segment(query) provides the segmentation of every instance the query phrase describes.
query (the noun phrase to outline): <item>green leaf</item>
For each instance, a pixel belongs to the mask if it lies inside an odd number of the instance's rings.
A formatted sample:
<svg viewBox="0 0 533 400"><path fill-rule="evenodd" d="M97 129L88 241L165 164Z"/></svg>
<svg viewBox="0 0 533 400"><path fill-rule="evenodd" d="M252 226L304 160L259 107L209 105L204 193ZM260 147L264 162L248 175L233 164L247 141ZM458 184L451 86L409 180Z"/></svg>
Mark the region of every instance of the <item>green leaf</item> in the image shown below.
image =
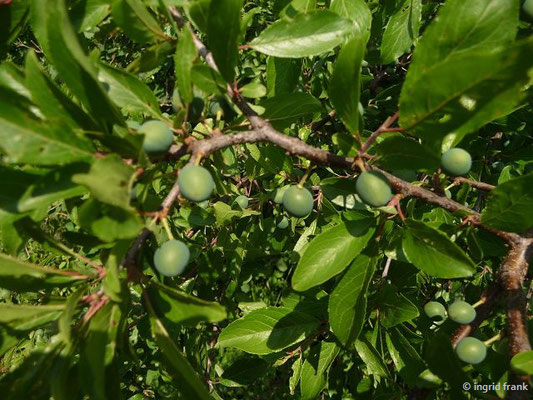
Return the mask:
<svg viewBox="0 0 533 400"><path fill-rule="evenodd" d="M88 277L77 272L61 270L34 265L4 254L0 254L0 287L18 292L35 291L43 289L49 289L57 287L69 287L81 281L88 279Z"/></svg>
<svg viewBox="0 0 533 400"><path fill-rule="evenodd" d="M221 74L226 81L232 83L235 76L235 69L238 59L238 43L240 35L240 12L243 4L243 0L217 0L210 3L207 34L210 49Z"/></svg>
<svg viewBox="0 0 533 400"><path fill-rule="evenodd" d="M125 164L123 160L116 154L112 154L102 158L98 159L92 163L90 170L84 173L77 173L72 178L73 182L87 187L95 198L108 204L130 210L130 194L129 183L134 173L133 168Z"/></svg>
<svg viewBox="0 0 533 400"><path fill-rule="evenodd" d="M80 0L75 3L71 10L70 14L73 25L77 32L83 32L94 29L97 26L110 14L110 7L109 0Z"/></svg>
<svg viewBox="0 0 533 400"><path fill-rule="evenodd" d="M442 232L429 226L422 222L413 220L406 220L406 228L402 242L402 247L407 259L419 269L434 277L450 279L453 278L462 278L470 276L475 272L475 264L459 246L453 242Z"/></svg>
<svg viewBox="0 0 533 400"><path fill-rule="evenodd" d="M65 305L65 309L59 319L58 322L59 333L63 340L67 345L72 346L73 342L73 334L75 334L75 330L72 326L74 318L78 304L81 300L87 289L87 287L82 287L69 295L66 300Z"/></svg>
<svg viewBox="0 0 533 400"><path fill-rule="evenodd" d="M501 230L515 232L521 232L533 227L533 173L509 180L497 186L490 194L482 214L482 222L486 225Z"/></svg>
<svg viewBox="0 0 533 400"><path fill-rule="evenodd" d="M365 41L362 36L355 36L343 46L335 63L332 76L330 80L328 92L329 92L331 102L337 113L340 118L351 133L355 133L360 131L359 122L359 107L361 83L360 84L361 66L365 51Z"/></svg>
<svg viewBox="0 0 533 400"><path fill-rule="evenodd" d="M301 92L294 93L288 93L267 99L261 102L260 105L266 109L262 117L270 121L288 120L293 121L301 117L315 113L320 112L322 107L320 101L310 94Z"/></svg>
<svg viewBox="0 0 533 400"><path fill-rule="evenodd" d="M380 320L382 325L386 328L390 328L404 322L409 321L419 316L419 312L417 306L401 293L399 291L397 287L392 284L388 284L382 288L376 299L380 314Z"/></svg>
<svg viewBox="0 0 533 400"><path fill-rule="evenodd" d="M167 330L151 306L149 302L147 302L153 338L161 351L168 369L167 371L172 378L176 383L176 389L187 399L212 400L207 389L202 382L199 376L189 363L183 354L179 349L171 338Z"/></svg>
<svg viewBox="0 0 533 400"><path fill-rule="evenodd" d="M210 11L211 0L188 0L184 5L187 16L195 25L199 30L205 33L208 31L208 22Z"/></svg>
<svg viewBox="0 0 533 400"><path fill-rule="evenodd" d="M53 203L75 197L81 196L89 191L85 187L78 185L72 181L72 177L79 173L86 173L90 165L83 163L78 163L54 169L49 172L45 175L36 179L34 183L28 186L26 190L20 197L17 204L17 210L20 212L25 212L36 209L47 207Z"/></svg>
<svg viewBox="0 0 533 400"><path fill-rule="evenodd" d="M37 58L34 52L29 52L26 57L25 71L26 75L26 84L31 96L32 101L37 105L47 120L63 123L74 129L82 128L86 130L98 130L96 122L65 94L60 89L43 71Z"/></svg>
<svg viewBox="0 0 533 400"><path fill-rule="evenodd" d="M369 35L372 22L372 14L368 6L364 0L333 0L331 3L330 10L338 14L343 17L350 19L354 23L355 27L354 31L358 34Z"/></svg>
<svg viewBox="0 0 533 400"><path fill-rule="evenodd" d="M193 98L192 83L192 73L193 63L197 55L196 49L191 31L188 29L183 29L174 58L176 77L176 84L181 99L184 104L188 104L192 102Z"/></svg>
<svg viewBox="0 0 533 400"><path fill-rule="evenodd" d="M418 377L425 370L425 364L415 349L409 341L397 328L393 328L386 333L386 345L390 355L400 375L409 386L414 385Z"/></svg>
<svg viewBox="0 0 533 400"><path fill-rule="evenodd" d="M177 290L153 281L152 281L147 291L154 309L160 317L165 319L175 324L180 324L194 327L200 322L205 321L211 323L218 322L226 318L226 311L224 307L216 303L208 301L189 295L182 291Z"/></svg>
<svg viewBox="0 0 533 400"><path fill-rule="evenodd" d="M228 387L239 387L255 383L257 379L260 379L268 370L270 364L258 357L247 357L245 358L241 358L234 362L227 368L225 368L222 377L221 384Z"/></svg>
<svg viewBox="0 0 533 400"><path fill-rule="evenodd" d="M108 399L115 392L120 388L120 383L111 372L116 367L114 363L116 348L120 339L117 334L121 331L121 326L125 321L122 311L118 305L109 301L93 317L90 321L87 335L81 347L80 358L80 370L81 382L91 399L102 400Z"/></svg>
<svg viewBox="0 0 533 400"><path fill-rule="evenodd" d="M352 22L347 19L342 17L335 13L327 10L318 10L305 14L297 14L293 20L282 19L272 24L250 43L251 47L259 52L278 57L291 58L298 58L318 55L332 49L342 43L345 37L353 26Z"/></svg>
<svg viewBox="0 0 533 400"><path fill-rule="evenodd" d="M124 121L119 111L111 102L97 78L97 71L84 52L78 40L68 15L65 0L31 0L31 9L32 27L35 34L48 59L57 71L62 81L68 85L69 89L80 101L94 119L107 131L111 131L111 127L115 124L124 125Z"/></svg>
<svg viewBox="0 0 533 400"><path fill-rule="evenodd" d="M518 354L514 356L511 360L511 368L518 373L532 375L533 373L533 351L529 350L531 351L526 351Z"/></svg>
<svg viewBox="0 0 533 400"><path fill-rule="evenodd" d="M17 0L10 4L2 6L5 9L0 9L0 59L3 59L4 53L6 53L8 49L8 45L15 40L15 39L26 25L29 15L29 2L26 0Z"/></svg>
<svg viewBox="0 0 533 400"><path fill-rule="evenodd" d="M141 0L112 0L111 13L114 20L119 27L132 39L140 43L149 43L165 37L158 23L150 13L148 9Z"/></svg>
<svg viewBox="0 0 533 400"><path fill-rule="evenodd" d="M222 348L227 347L237 348L246 352L254 354L267 354L282 350L304 339L319 326L319 321L310 315L296 311L281 307L269 307L252 311L244 317L233 322L223 329L218 339L218 343Z"/></svg>
<svg viewBox="0 0 533 400"><path fill-rule="evenodd" d="M41 305L37 306L29 305L0 304L0 326L5 325L11 331L15 331L19 333L26 332L47 324L55 320L60 316L62 311L66 307L63 305Z"/></svg>
<svg viewBox="0 0 533 400"><path fill-rule="evenodd" d="M303 364L301 373L300 382L301 400L314 400L325 387L327 382L327 374L329 369L335 358L338 355L340 348L333 342L320 341L317 345L313 346Z"/></svg>
<svg viewBox="0 0 533 400"><path fill-rule="evenodd" d="M8 157L6 162L24 163L38 165L51 165L64 164L76 161L87 161L92 159L92 145L88 140L71 132L63 126L50 123L45 123L34 114L34 106L25 99L17 94L4 88L0 87L0 146Z"/></svg>
<svg viewBox="0 0 533 400"><path fill-rule="evenodd" d="M533 44L532 38L509 45L517 31L517 3L503 0L474 0L467 3L460 0L447 1L418 44L403 87L400 100L400 123L402 127L415 128L414 133L438 145L447 134L451 134L448 141L455 145L467 134L487 123L512 111L523 96L521 89L528 81L527 73L533 62L530 56Z"/></svg>
<svg viewBox="0 0 533 400"><path fill-rule="evenodd" d="M295 291L304 291L325 282L336 275L343 271L348 265L366 246L368 242L375 232L375 220L372 218L361 218L354 221L344 221L338 225L324 231L310 242L299 262L292 278L292 286Z"/></svg>
<svg viewBox="0 0 533 400"><path fill-rule="evenodd" d="M377 260L361 253L350 266L344 276L340 279L335 288L331 293L328 306L329 322L332 330L335 335L344 346L348 347L357 339L366 319L367 295L367 290L375 270Z"/></svg>
<svg viewBox="0 0 533 400"><path fill-rule="evenodd" d="M359 339L355 341L355 347L357 352L368 368L370 374L384 377L388 377L389 375L386 365L383 359L374 346L370 342L366 337L362 336Z"/></svg>
<svg viewBox="0 0 533 400"><path fill-rule="evenodd" d="M422 7L421 0L404 0L397 11L392 15L385 29L381 45L381 56L383 64L388 64L394 61L410 49L418 36L420 25Z"/></svg>
<svg viewBox="0 0 533 400"><path fill-rule="evenodd" d="M97 237L105 242L112 242L119 239L130 239L136 237L144 226L142 220L136 215L122 208L99 202L93 199L89 199L79 208L78 215L80 225L89 233Z"/></svg>
<svg viewBox="0 0 533 400"><path fill-rule="evenodd" d="M424 349L424 358L430 370L436 375L445 381L449 383L453 398L465 398L463 389L463 384L471 381L463 371L463 366L455 354L450 341L450 338L443 333L437 333L436 335L427 339L427 344Z"/></svg>
<svg viewBox="0 0 533 400"><path fill-rule="evenodd" d="M176 45L171 41L164 41L164 42L155 44L143 50L138 57L125 69L131 73L140 73L150 71L158 67L164 63L170 55L176 51Z"/></svg>
<svg viewBox="0 0 533 400"><path fill-rule="evenodd" d="M216 202L213 206L215 213L216 220L217 224L223 226L228 224L237 219L249 217L255 215L260 215L260 213L256 211L245 209L247 210L240 210L234 209L229 205L225 203L221 202Z"/></svg>
<svg viewBox="0 0 533 400"><path fill-rule="evenodd" d="M383 168L393 170L399 170L403 169L416 171L421 170L434 171L440 164L440 158L438 154L431 149L421 144L416 140L412 140L400 135L395 135L386 138L375 147L376 154L379 158L378 162Z"/></svg>
<svg viewBox="0 0 533 400"><path fill-rule="evenodd" d="M354 209L365 210L366 206L359 200L355 193L353 180L344 178L331 177L323 179L320 183L320 186L326 198L336 205L348 209Z"/></svg>
<svg viewBox="0 0 533 400"><path fill-rule="evenodd" d="M120 69L115 68L99 62L98 67L98 78L100 82L103 82L109 96L114 103L128 113L139 112L157 118L161 117L159 102L149 87L143 82L136 77Z"/></svg>
<svg viewBox="0 0 533 400"><path fill-rule="evenodd" d="M266 78L268 97L273 97L290 93L296 89L301 74L302 62L298 59L287 59L275 57L268 57L267 63Z"/></svg>

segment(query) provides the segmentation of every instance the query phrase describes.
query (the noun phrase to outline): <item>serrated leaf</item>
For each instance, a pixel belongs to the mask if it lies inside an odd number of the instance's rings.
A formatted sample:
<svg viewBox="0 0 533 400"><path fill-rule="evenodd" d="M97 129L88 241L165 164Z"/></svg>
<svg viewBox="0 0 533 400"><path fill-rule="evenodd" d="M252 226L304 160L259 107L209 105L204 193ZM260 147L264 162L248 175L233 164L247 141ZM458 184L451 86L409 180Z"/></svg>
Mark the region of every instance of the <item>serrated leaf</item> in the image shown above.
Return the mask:
<svg viewBox="0 0 533 400"><path fill-rule="evenodd" d="M159 316L175 324L180 324L190 326L194 326L203 321L211 323L218 322L226 318L226 311L224 307L217 303L204 300L190 295L186 293L158 283L153 280L147 290L147 293L150 298L153 307Z"/></svg>
<svg viewBox="0 0 533 400"><path fill-rule="evenodd" d="M528 80L527 73L533 62L530 56L533 48L533 40L529 39L509 45L517 32L517 3L503 0L474 0L467 3L460 0L447 1L440 10L437 18L431 23L418 44L403 87L400 102L400 125L412 129L414 133L438 146L445 135L451 134L447 141L456 144L467 134L487 123L512 111L523 96L522 87Z"/></svg>
<svg viewBox="0 0 533 400"><path fill-rule="evenodd" d="M361 85L360 79L361 71L361 64L364 58L366 41L362 35L352 37L342 48L334 65L333 73L330 81L328 90L332 104L340 118L351 133L355 133L360 131L359 122L359 105Z"/></svg>
<svg viewBox="0 0 533 400"><path fill-rule="evenodd" d="M319 326L319 321L313 317L307 314L281 307L269 307L257 310L251 312L244 317L233 322L221 331L218 342L221 347L233 347L254 354L267 354L282 350L302 340Z"/></svg>
<svg viewBox="0 0 533 400"><path fill-rule="evenodd" d="M290 58L298 58L316 55L326 52L341 44L347 34L353 26L351 21L327 10L319 10L304 14L298 14L291 20L282 19L271 25L266 29L255 39L249 44L252 48L258 51L272 56Z"/></svg>
<svg viewBox="0 0 533 400"><path fill-rule="evenodd" d="M80 196L88 192L88 189L73 182L72 177L76 174L85 172L89 169L89 165L84 163L75 163L64 167L53 169L45 175L36 179L35 183L28 186L26 190L19 198L17 204L17 211L24 212L40 208L44 208L58 201Z"/></svg>
<svg viewBox="0 0 533 400"><path fill-rule="evenodd" d="M88 279L88 277L77 272L61 270L50 268L45 268L41 266L32 264L4 254L0 254L0 287L20 292L35 291L42 289L49 289L57 287L67 287Z"/></svg>
<svg viewBox="0 0 533 400"><path fill-rule="evenodd" d="M370 33L370 29L372 22L372 14L368 6L364 0L333 0L331 3L330 10L335 12L340 15L351 20L355 25L354 31L358 34L368 35Z"/></svg>
<svg viewBox="0 0 533 400"><path fill-rule="evenodd" d="M65 307L64 305L38 305L40 306L28 305L0 304L0 325L4 325L11 330L21 333L26 332L48 323L57 319Z"/></svg>
<svg viewBox="0 0 533 400"><path fill-rule="evenodd" d="M47 58L53 65L64 83L68 85L69 89L80 101L91 115L103 129L109 132L114 124L124 125L123 117L107 96L96 76L96 70L84 52L78 40L77 35L69 19L65 0L31 0L31 10L32 28Z"/></svg>
<svg viewBox="0 0 533 400"><path fill-rule="evenodd" d="M391 284L389 284L382 288L376 300L380 313L380 323L386 328L390 328L404 322L409 321L419 316L419 311L416 305L412 303L409 299L399 292L397 288Z"/></svg>
<svg viewBox="0 0 533 400"><path fill-rule="evenodd" d="M243 4L243 0L218 0L210 2L207 35L212 54L222 76L226 81L231 83L233 81L238 60L238 42L240 35L240 12Z"/></svg>
<svg viewBox="0 0 533 400"><path fill-rule="evenodd" d="M193 40L192 34L189 29L184 29L179 40L174 58L176 77L176 84L182 102L186 105L193 101L192 80L192 73L193 63L198 54Z"/></svg>
<svg viewBox="0 0 533 400"><path fill-rule="evenodd" d="M79 0L73 7L70 13L71 18L73 22L73 25L77 32L84 32L93 29L109 15L110 11L110 7L109 0Z"/></svg>
<svg viewBox="0 0 533 400"><path fill-rule="evenodd" d="M87 187L95 198L108 204L128 210L130 209L130 197L129 182L134 173L133 168L125 164L123 160L116 154L112 154L102 158L98 159L92 163L90 170L85 173L77 173L73 175L72 180L73 182Z"/></svg>
<svg viewBox="0 0 533 400"><path fill-rule="evenodd" d="M327 373L332 363L339 352L340 348L333 342L322 341L312 347L308 355L303 364L301 373L300 382L301 400L314 400L326 385L327 379Z"/></svg>
<svg viewBox="0 0 533 400"><path fill-rule="evenodd" d="M88 140L71 132L63 126L49 123L45 123L34 114L34 106L25 99L17 94L4 88L0 87L0 146L8 157L6 161L10 162L40 165L59 165L77 161L88 161L92 159L93 148Z"/></svg>
<svg viewBox="0 0 533 400"><path fill-rule="evenodd" d="M120 28L132 39L140 43L149 43L165 37L158 23L141 0L112 0L111 8L111 12L113 19Z"/></svg>
<svg viewBox="0 0 533 400"><path fill-rule="evenodd" d="M368 339L362 335L359 339L355 341L355 347L357 352L368 368L370 374L384 377L388 377L389 375L386 365L383 359L376 349Z"/></svg>
<svg viewBox="0 0 533 400"><path fill-rule="evenodd" d="M529 350L531 351L526 351L518 354L514 356L511 360L511 368L515 371L519 373L531 375L533 374L533 351Z"/></svg>
<svg viewBox="0 0 533 400"><path fill-rule="evenodd" d="M186 398L202 400L212 400L207 389L202 382L197 372L192 367L171 338L167 330L151 306L148 301L148 310L150 317L150 322L153 338L160 349L164 357L167 366L167 370L169 374L176 383L177 390Z"/></svg>
<svg viewBox="0 0 533 400"><path fill-rule="evenodd" d="M424 370L425 366L423 360L409 341L397 328L393 328L386 333L386 345L390 355L400 375L408 385L413 385L416 381L418 377Z"/></svg>
<svg viewBox="0 0 533 400"><path fill-rule="evenodd" d="M422 222L413 220L407 220L402 245L403 250L408 260L419 269L434 277L451 279L452 278L462 278L470 276L475 272L475 264L459 246L453 242L442 232L429 226Z"/></svg>
<svg viewBox="0 0 533 400"><path fill-rule="evenodd" d="M301 60L296 59L287 59L275 57L269 57L267 61L266 80L267 85L268 97L272 97L287 94L292 92L296 89L301 73L302 64Z"/></svg>
<svg viewBox="0 0 533 400"><path fill-rule="evenodd" d="M385 29L381 45L381 56L383 64L389 64L408 51L417 38L420 25L422 7L421 0L404 0L397 11L391 17Z"/></svg>
<svg viewBox="0 0 533 400"><path fill-rule="evenodd" d="M376 258L372 258L364 254L360 254L350 266L345 274L339 281L337 285L330 295L328 307L329 322L332 330L335 335L344 346L349 347L359 335L366 319L366 305L367 307L366 293L376 267Z"/></svg>
<svg viewBox="0 0 533 400"><path fill-rule="evenodd" d="M436 169L440 164L440 158L438 154L431 149L421 144L417 141L409 139L403 136L395 135L386 138L376 146L376 154L379 158L378 162L383 168L393 170L399 170L403 169L410 170L426 170L431 171Z"/></svg>
<svg viewBox="0 0 533 400"><path fill-rule="evenodd" d="M486 225L501 230L515 232L521 232L533 227L533 208L531 205L533 202L533 174L530 174L509 180L497 186L490 194L482 214L482 222Z"/></svg>
<svg viewBox="0 0 533 400"><path fill-rule="evenodd" d="M161 113L158 100L150 88L143 82L133 75L120 69L114 68L103 63L98 63L98 80L103 83L111 100L119 107L128 113L139 112L157 118L161 117Z"/></svg>
<svg viewBox="0 0 533 400"><path fill-rule="evenodd" d="M321 111L321 103L313 96L307 93L299 92L294 93L289 93L266 99L259 104L266 109L262 117L270 121L288 120L293 121L301 117Z"/></svg>
<svg viewBox="0 0 533 400"><path fill-rule="evenodd" d="M326 281L343 271L348 265L366 246L368 242L375 232L375 220L371 218L361 218L355 221L344 221L338 225L326 230L311 241L301 258L297 266L291 281L293 289L297 291L305 291Z"/></svg>

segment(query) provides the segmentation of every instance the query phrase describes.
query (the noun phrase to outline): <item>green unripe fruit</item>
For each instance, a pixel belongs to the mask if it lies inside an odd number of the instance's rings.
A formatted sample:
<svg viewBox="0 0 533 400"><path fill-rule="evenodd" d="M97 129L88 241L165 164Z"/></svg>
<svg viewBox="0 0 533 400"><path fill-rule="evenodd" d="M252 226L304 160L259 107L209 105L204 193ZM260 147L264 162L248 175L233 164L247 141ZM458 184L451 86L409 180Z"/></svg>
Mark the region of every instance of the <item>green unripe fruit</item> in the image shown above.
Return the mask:
<svg viewBox="0 0 533 400"><path fill-rule="evenodd" d="M200 202L206 200L210 197L214 189L214 182L212 177L208 170L200 166L187 166L181 170L178 178L178 182L181 194L190 201Z"/></svg>
<svg viewBox="0 0 533 400"><path fill-rule="evenodd" d="M163 122L156 120L152 120L144 123L137 132L145 135L143 144L143 148L147 153L152 154L164 153L168 151L173 141L173 134L170 128Z"/></svg>
<svg viewBox="0 0 533 400"><path fill-rule="evenodd" d="M533 0L525 0L525 1L522 6L523 11L531 18L533 18Z"/></svg>
<svg viewBox="0 0 533 400"><path fill-rule="evenodd" d="M448 314L451 320L461 324L468 324L474 320L476 316L476 310L469 303L462 301L456 301L450 305L448 309Z"/></svg>
<svg viewBox="0 0 533 400"><path fill-rule="evenodd" d="M283 217L283 219L277 224L277 228L282 230L287 228L289 225L289 221L287 217Z"/></svg>
<svg viewBox="0 0 533 400"><path fill-rule="evenodd" d="M360 198L366 203L374 207L380 207L388 204L392 197L392 193L389 182L383 174L375 171L366 171L361 173L356 182L356 191Z"/></svg>
<svg viewBox="0 0 533 400"><path fill-rule="evenodd" d="M445 319L446 317L446 310L444 306L439 302L432 301L425 304L424 309L425 314L432 320L435 321L441 321Z"/></svg>
<svg viewBox="0 0 533 400"><path fill-rule="evenodd" d="M304 217L310 214L313 208L313 197L311 193L307 189L296 186L293 186L287 189L283 197L283 205L286 211L290 214L296 217Z"/></svg>
<svg viewBox="0 0 533 400"><path fill-rule="evenodd" d="M473 337L466 337L459 341L455 349L456 353L460 360L467 363L472 364L477 364L482 362L486 358L487 350L485 344L481 341Z"/></svg>
<svg viewBox="0 0 533 400"><path fill-rule="evenodd" d="M441 165L444 170L451 175L458 176L467 174L470 170L472 165L472 161L471 157L469 153L463 149L459 148L453 148L442 154L441 160Z"/></svg>
<svg viewBox="0 0 533 400"><path fill-rule="evenodd" d="M190 252L187 246L182 242L178 240L171 240L166 242L155 251L154 258L154 263L156 268L162 275L171 277L179 275L182 273L189 262L190 256Z"/></svg>
<svg viewBox="0 0 533 400"><path fill-rule="evenodd" d="M239 205L241 208L242 209L246 209L248 206L249 202L247 197L243 195L239 195L235 200L235 203Z"/></svg>

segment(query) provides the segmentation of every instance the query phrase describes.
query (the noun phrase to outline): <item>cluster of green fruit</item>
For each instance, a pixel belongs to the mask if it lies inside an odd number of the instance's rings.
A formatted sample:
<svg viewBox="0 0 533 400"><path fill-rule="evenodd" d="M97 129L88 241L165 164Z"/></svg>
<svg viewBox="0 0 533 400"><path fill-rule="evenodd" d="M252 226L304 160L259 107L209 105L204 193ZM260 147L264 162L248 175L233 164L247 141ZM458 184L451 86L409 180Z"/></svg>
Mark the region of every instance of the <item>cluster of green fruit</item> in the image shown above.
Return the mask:
<svg viewBox="0 0 533 400"><path fill-rule="evenodd" d="M474 307L465 301L456 301L449 306L447 313L444 306L440 302L430 301L424 307L424 312L432 321L441 321L445 319L447 314L452 321L462 324L470 324L476 317L476 311ZM467 363L474 364L480 363L485 359L487 352L486 345L478 339L473 337L467 337L460 340L457 344L455 350L458 358Z"/></svg>

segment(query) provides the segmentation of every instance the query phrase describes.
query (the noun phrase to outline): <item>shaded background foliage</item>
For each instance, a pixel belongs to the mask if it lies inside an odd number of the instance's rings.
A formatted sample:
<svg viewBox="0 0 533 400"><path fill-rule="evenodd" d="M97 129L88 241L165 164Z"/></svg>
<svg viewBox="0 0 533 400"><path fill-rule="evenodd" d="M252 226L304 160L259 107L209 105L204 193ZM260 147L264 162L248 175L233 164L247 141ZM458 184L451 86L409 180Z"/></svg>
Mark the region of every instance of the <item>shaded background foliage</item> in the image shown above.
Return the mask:
<svg viewBox="0 0 533 400"><path fill-rule="evenodd" d="M532 290L526 264L514 270L519 287L509 288L506 274L515 264L503 262L510 248L529 248L533 224L531 71L533 48L530 19L517 0L380 1L98 0L14 0L0 4L0 170L3 186L0 196L0 390L10 399L129 398L237 399L478 398L483 393L462 391L462 383L528 382L532 355L525 329L512 329L516 321L531 325L531 315L512 314L511 295L529 301ZM365 161L404 180L391 180L401 207L369 208L356 195L352 161L360 154L355 173ZM207 204L194 204L172 193L177 172L189 162L202 159L215 181L215 193ZM152 264L154 250L169 237L161 220L168 221L172 235L188 243L193 259L181 277L162 277ZM474 304L483 298L477 326L459 326L450 320L434 325L421 311L428 300L450 303L459 298ZM313 146L311 163L299 141L280 148L271 131L262 142L216 147L220 137L253 128L255 111L278 131ZM151 157L143 151L139 125L150 119L159 119L173 128L176 143L165 156ZM315 198L315 209L307 218L288 217L280 203L280 190L304 177ZM451 346L466 330L484 341L506 331L509 336L490 345L486 361L473 367L459 362ZM447 176L439 170L441 151L457 145L468 150L474 161L467 180ZM219 72L196 51L194 39L207 43ZM342 158L321 166L319 148ZM490 395L523 398L529 393L499 391ZM242 193L250 199L244 210L233 202ZM207 138L215 147L203 155L200 141ZM382 123L400 111L398 125Z"/></svg>

